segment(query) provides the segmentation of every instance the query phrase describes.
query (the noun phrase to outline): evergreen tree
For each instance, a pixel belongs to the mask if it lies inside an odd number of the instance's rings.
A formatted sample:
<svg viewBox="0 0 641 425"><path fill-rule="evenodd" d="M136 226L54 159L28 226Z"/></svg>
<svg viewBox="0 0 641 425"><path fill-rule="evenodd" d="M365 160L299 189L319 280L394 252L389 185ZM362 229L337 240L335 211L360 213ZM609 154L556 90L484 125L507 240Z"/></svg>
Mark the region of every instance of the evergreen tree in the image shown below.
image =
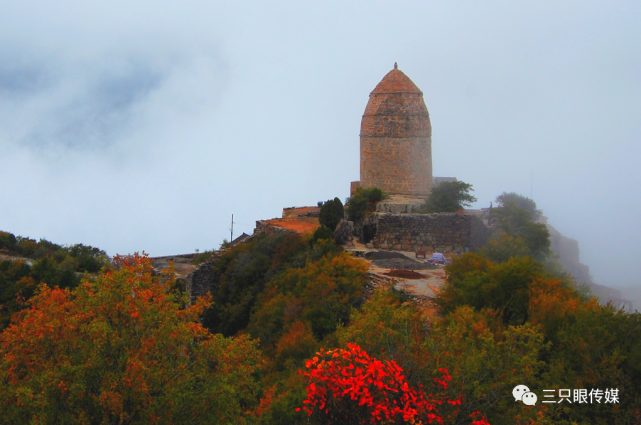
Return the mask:
<svg viewBox="0 0 641 425"><path fill-rule="evenodd" d="M320 210L319 215L319 220L320 224L328 228L333 232L336 228L339 222L343 219L344 215L344 208L343 204L338 197L335 197L334 200L329 200L323 204Z"/></svg>

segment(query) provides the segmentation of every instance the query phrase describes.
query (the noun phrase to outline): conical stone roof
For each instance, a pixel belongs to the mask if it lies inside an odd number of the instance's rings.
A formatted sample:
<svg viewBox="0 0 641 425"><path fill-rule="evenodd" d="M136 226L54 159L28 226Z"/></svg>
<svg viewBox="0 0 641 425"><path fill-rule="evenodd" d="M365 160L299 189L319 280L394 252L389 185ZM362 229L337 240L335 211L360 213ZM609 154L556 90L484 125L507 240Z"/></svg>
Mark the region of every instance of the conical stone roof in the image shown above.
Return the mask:
<svg viewBox="0 0 641 425"><path fill-rule="evenodd" d="M396 63L395 68L388 73L379 83L371 93L371 94L394 93L413 93L422 94L421 90L417 87L411 79L405 75L402 71L398 70Z"/></svg>

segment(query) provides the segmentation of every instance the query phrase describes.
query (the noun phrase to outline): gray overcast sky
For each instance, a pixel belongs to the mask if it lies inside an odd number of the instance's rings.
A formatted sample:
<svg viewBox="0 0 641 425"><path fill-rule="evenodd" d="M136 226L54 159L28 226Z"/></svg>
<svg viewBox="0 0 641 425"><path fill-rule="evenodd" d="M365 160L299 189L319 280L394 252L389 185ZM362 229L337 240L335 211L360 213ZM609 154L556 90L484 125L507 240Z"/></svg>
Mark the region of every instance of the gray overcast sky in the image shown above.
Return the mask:
<svg viewBox="0 0 641 425"><path fill-rule="evenodd" d="M253 231L255 220L280 216L282 206L313 205L320 200L348 196L350 182L359 178L359 124L370 92L395 63L421 88L432 120L434 176L454 176L473 185L482 208L505 190L533 197L559 231L580 241L582 261L589 265L597 282L606 285L638 284L640 275L641 201L639 194L641 170L641 1L398 1L328 2L96 1L0 2L0 230L61 243L85 243L105 249L110 255L144 250L154 256L215 248L229 235L230 217L234 213L236 233Z"/></svg>

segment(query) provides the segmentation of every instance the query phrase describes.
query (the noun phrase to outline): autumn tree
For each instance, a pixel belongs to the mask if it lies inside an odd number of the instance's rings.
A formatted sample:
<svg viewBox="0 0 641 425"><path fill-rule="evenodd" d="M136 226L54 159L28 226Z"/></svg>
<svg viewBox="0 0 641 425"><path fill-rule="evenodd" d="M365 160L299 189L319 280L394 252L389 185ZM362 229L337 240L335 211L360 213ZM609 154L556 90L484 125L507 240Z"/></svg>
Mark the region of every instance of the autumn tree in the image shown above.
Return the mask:
<svg viewBox="0 0 641 425"><path fill-rule="evenodd" d="M422 343L428 335L427 331L429 324L422 313L412 305L408 304L402 294L392 289L376 291L368 302L363 305L361 309L353 312L350 324L339 329L338 334L338 339L342 346L346 347L348 343L355 343L372 355L383 360L395 361L404 371L406 377L412 384L418 384L433 371L426 371L428 367L426 361L430 355L429 348Z"/></svg>
<svg viewBox="0 0 641 425"><path fill-rule="evenodd" d="M233 248L218 259L213 272L218 287L213 296L216 302L205 313L204 324L212 330L230 335L247 334L259 341L265 360L261 378L266 392L261 396L261 404L254 412L260 424L296 424L306 422L305 417L293 409L299 405L305 390L304 383L296 373L319 348L321 343L333 341L336 329L342 324L349 323L351 314L363 303L363 287L366 282L366 264L338 247L330 240L322 238L311 244L308 238L292 233L282 233L263 237Z"/></svg>
<svg viewBox="0 0 641 425"><path fill-rule="evenodd" d="M61 288L74 288L81 282L80 273L85 272L95 273L110 266L110 261L105 252L97 248L80 244L73 245L69 247L59 245L44 239L38 241L20 236L16 237L12 233L0 231L0 249L9 251L10 256L0 260L0 313L0 330L4 329L9 323L12 315L26 307L25 303L34 293L35 288L41 283L45 283L52 287L57 286Z"/></svg>
<svg viewBox="0 0 641 425"><path fill-rule="evenodd" d="M450 395L462 394L460 410L450 415L452 424L464 424L469 413L480 409L493 424L500 425L535 423L546 423L539 413L540 409L516 404L511 396L512 388L526 381L532 388L540 388L545 384L539 379L546 366L542 359L547 355L550 348L539 328L528 324L521 326L503 326L499 317L491 310L475 311L468 306L461 306L441 320L435 321L431 337L425 342L432 348L431 363L448 369L454 378L448 391Z"/></svg>
<svg viewBox="0 0 641 425"><path fill-rule="evenodd" d="M197 322L198 316L208 304L207 299L201 299L192 307L183 310L178 295L169 290L173 273L163 285L152 274L150 259L136 255L128 259L116 258L116 270L108 271L93 282L86 281L73 290L41 286L30 302L30 309L21 312L0 336L0 402L3 423L76 423L80 424L129 423L179 424L186 423L244 423L244 412L257 402L258 384L253 377L260 364L255 343L247 337L231 339L211 334Z"/></svg>
<svg viewBox="0 0 641 425"><path fill-rule="evenodd" d="M45 283L63 288L73 288L79 284L80 278L70 269L65 267L65 263L59 263L49 257L41 257L30 266L23 260L12 261L8 260L0 261L0 307L0 331L9 325L12 315L29 306L25 303L33 296L35 290L40 283Z"/></svg>
<svg viewBox="0 0 641 425"><path fill-rule="evenodd" d="M641 314L624 312L613 307L599 305L596 298L586 302L573 295L559 279L538 279L532 289L531 302L531 322L537 324L542 328L551 344L551 350L542 380L554 388L585 388L588 392L592 389L618 389L622 393L617 404L576 404L571 410L554 407L548 415L557 423L568 423L621 424L638 422L641 417L641 375Z"/></svg>
<svg viewBox="0 0 641 425"><path fill-rule="evenodd" d="M582 405L572 412L556 411L560 418L570 416L570 420L580 423L591 422L601 424L615 423L626 424L640 423L641 417L641 313L627 313L609 306L600 306L595 303L578 309L561 328L558 334L548 373L542 378L549 382L555 382L559 385L569 385L573 388L618 389L620 394L619 401L616 405L610 404L592 406Z"/></svg>
<svg viewBox="0 0 641 425"><path fill-rule="evenodd" d="M641 417L641 385L641 314L622 311L609 306L600 306L595 298L587 301L566 281L552 277L537 263L530 258L514 257L500 264L476 254L466 254L455 260L448 268L448 281L437 295L437 303L441 306L447 323L467 310L474 315L494 314L509 332L527 332L527 327L536 326L544 339L545 346L539 358L545 361L542 366L528 366L527 371L539 370L526 381L550 388L601 389L625 389L625 397L621 396L617 404L576 404L570 409L561 405L551 404L541 408L544 414L536 423L587 424L634 423ZM461 341L479 336L479 318L470 318L456 324L447 335L465 334ZM453 357L443 356L444 364L456 377L457 367L448 366L447 359L471 359L475 356L453 350L450 345L448 352ZM497 407L509 409L514 404L498 402ZM481 371L478 364L462 370ZM488 417L493 421L496 416L488 412ZM526 340L521 335L516 342ZM508 423L519 423L512 418Z"/></svg>

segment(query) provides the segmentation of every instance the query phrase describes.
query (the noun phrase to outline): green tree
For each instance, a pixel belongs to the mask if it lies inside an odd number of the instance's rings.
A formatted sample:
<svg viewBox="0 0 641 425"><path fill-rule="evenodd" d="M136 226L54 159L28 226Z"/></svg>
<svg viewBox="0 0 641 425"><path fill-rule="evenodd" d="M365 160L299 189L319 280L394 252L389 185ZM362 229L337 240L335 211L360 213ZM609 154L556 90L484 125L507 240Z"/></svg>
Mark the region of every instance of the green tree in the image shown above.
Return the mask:
<svg viewBox="0 0 641 425"><path fill-rule="evenodd" d="M346 203L348 219L352 221L362 221L366 216L368 214L376 210L376 203L386 198L388 196L379 188L374 187L370 188L363 188L359 187L355 191L348 199Z"/></svg>
<svg viewBox="0 0 641 425"><path fill-rule="evenodd" d="M13 234L8 232L0 231L0 249L6 249L11 251L14 250L17 242L16 238Z"/></svg>
<svg viewBox="0 0 641 425"><path fill-rule="evenodd" d="M334 240L334 232L330 229L327 227L323 225L319 226L314 232L310 241L313 244L323 239L328 240Z"/></svg>
<svg viewBox="0 0 641 425"><path fill-rule="evenodd" d="M217 283L217 290L212 295L216 303L206 310L203 323L210 331L228 336L234 335L239 331L245 329L249 321L250 315L257 297L264 288L269 278L276 274L290 259L306 248L299 246L304 243L299 235L288 233L282 233L263 237L246 244L237 245L220 257L215 264L213 273Z"/></svg>
<svg viewBox="0 0 641 425"><path fill-rule="evenodd" d="M564 314L558 314L559 307L554 310L556 332L548 337L552 342L552 348L542 380L551 388L585 388L589 393L591 389L619 389L619 399L617 404L596 403L588 404L575 403L571 409L564 409L555 405L550 414L555 423L579 424L639 424L641 400L641 313L628 314L610 307L601 306L595 303L580 303L573 309L563 308Z"/></svg>
<svg viewBox="0 0 641 425"><path fill-rule="evenodd" d="M320 224L330 229L332 232L335 231L337 226L344 216L344 208L343 204L339 198L335 196L334 200L329 200L324 203L321 208L319 214L319 220Z"/></svg>
<svg viewBox="0 0 641 425"><path fill-rule="evenodd" d="M530 296L530 286L534 279L542 274L542 266L534 261L529 257L514 257L503 263L497 265L475 253L468 253L454 260L448 268L448 279L437 295L436 300L437 305L446 313L452 312L461 305L468 305L479 311L485 308L489 308L497 311L505 325L524 325L528 320Z"/></svg>
<svg viewBox="0 0 641 425"><path fill-rule="evenodd" d="M514 192L510 192L508 193L504 192L496 198L498 209L510 203L529 212L531 220L536 221L540 218L540 212L537 208L535 201L529 198Z"/></svg>
<svg viewBox="0 0 641 425"><path fill-rule="evenodd" d="M9 325L12 315L21 310L25 309L27 306L24 301L32 297L37 286L37 284L31 275L31 269L27 264L22 261L0 261L0 307L0 331Z"/></svg>
<svg viewBox="0 0 641 425"><path fill-rule="evenodd" d="M68 249L69 255L76 258L77 270L81 272L85 272L95 273L100 271L102 267L108 266L109 258L106 253L106 252L95 247L81 244L75 244Z"/></svg>
<svg viewBox="0 0 641 425"><path fill-rule="evenodd" d="M433 188L423 207L423 212L428 213L432 213L455 212L461 210L470 205L477 200L469 191L473 191L472 185L461 181L454 182L444 182Z"/></svg>
<svg viewBox="0 0 641 425"><path fill-rule="evenodd" d="M534 216L531 210L521 207L517 203L510 201L499 204L500 206L492 210L492 218L496 219L499 230L513 237L521 238L530 251L529 255L540 261L544 261L550 254L550 234L545 224L533 221Z"/></svg>

